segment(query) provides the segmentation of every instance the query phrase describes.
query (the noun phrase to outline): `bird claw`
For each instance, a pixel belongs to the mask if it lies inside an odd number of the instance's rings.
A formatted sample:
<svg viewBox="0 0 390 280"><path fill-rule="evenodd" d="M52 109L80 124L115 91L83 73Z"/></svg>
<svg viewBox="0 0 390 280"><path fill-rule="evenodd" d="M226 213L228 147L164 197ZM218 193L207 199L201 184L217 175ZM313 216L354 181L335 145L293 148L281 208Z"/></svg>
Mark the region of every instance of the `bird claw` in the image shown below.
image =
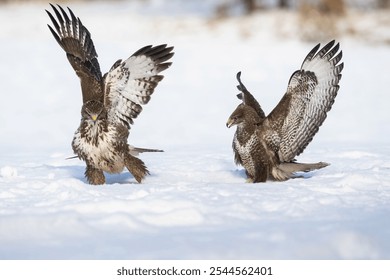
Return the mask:
<svg viewBox="0 0 390 280"><path fill-rule="evenodd" d="M254 183L254 180L251 178L247 178L245 182L248 183Z"/></svg>

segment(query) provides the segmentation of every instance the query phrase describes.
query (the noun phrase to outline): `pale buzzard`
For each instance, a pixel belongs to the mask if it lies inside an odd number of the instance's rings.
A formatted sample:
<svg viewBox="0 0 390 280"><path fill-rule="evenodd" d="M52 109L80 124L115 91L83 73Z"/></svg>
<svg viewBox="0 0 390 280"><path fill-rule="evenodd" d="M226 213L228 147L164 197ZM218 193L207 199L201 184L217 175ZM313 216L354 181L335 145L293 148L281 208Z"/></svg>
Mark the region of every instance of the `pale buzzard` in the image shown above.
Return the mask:
<svg viewBox="0 0 390 280"><path fill-rule="evenodd" d="M160 150L143 149L132 147L127 142L130 126L142 110L142 106L148 103L154 90L164 76L158 74L170 66L172 62L167 62L173 55L173 48L166 45L146 46L140 49L127 59L123 61L118 59L108 72L102 77L94 45L88 30L68 7L68 15L61 6L56 7L50 4L56 17L46 10L53 24L54 28L48 25L51 32L58 43L64 50L71 65L80 79L83 99L83 105L81 111L81 122L79 127L76 131L72 143L72 147L75 154L86 163L85 176L90 184L105 184L105 177L103 172L114 173L119 173L126 167L139 183L149 173L143 162L135 156L140 152Z"/></svg>
<svg viewBox="0 0 390 280"><path fill-rule="evenodd" d="M342 51L339 52L339 45L332 41L319 50L320 44L314 47L305 58L300 70L294 72L289 80L287 91L279 103L267 117L265 115L260 105L242 83L240 79L240 71L237 75L239 85L237 86L241 93L237 95L242 101L228 119L227 126L238 125L233 142L233 147L236 164L242 165L245 169L249 182L264 182L268 180L286 180L293 177L295 173L301 171L305 172L327 166L329 164L321 162L312 164L300 163L295 162L294 158L303 152L321 126L333 104L339 88L343 63L340 63L342 56Z"/></svg>

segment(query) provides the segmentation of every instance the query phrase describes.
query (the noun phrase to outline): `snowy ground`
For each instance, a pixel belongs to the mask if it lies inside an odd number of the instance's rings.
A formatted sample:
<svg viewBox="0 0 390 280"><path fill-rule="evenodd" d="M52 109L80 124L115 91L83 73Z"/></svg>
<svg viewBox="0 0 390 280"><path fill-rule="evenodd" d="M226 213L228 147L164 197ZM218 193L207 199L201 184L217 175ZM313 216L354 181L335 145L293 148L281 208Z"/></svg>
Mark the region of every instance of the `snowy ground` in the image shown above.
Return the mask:
<svg viewBox="0 0 390 280"><path fill-rule="evenodd" d="M165 153L141 155L152 173L143 184L137 184L129 173L108 176L107 185L96 187L88 185L83 177L84 164L77 160L66 160L72 153L70 143L80 118L81 95L77 78L46 26L49 20L44 11L49 5L16 5L0 6L0 80L2 84L0 108L0 259L240 259L390 259L390 151L389 74L385 65L390 65L390 47L379 44L373 45L355 38L340 37L345 65L339 96L324 125L299 160L331 162L331 166L298 179L278 183L246 184L243 169L234 165L231 145L234 129L226 129L225 122L238 103L235 75L241 69L243 81L259 100L266 112L270 112L282 96L291 73L299 67L306 53L315 45L284 37L275 30L275 23L287 17L277 13L249 19L235 18L220 22L206 21L196 13L183 15L181 10L168 9L162 14L121 2L70 5L90 31L98 52L102 70L107 70L116 59L125 58L143 45L165 43L175 46L173 66L165 72L165 78L131 130L130 142L136 146L165 149ZM177 13L176 17L167 16L167 11ZM137 14L141 9L146 15Z"/></svg>

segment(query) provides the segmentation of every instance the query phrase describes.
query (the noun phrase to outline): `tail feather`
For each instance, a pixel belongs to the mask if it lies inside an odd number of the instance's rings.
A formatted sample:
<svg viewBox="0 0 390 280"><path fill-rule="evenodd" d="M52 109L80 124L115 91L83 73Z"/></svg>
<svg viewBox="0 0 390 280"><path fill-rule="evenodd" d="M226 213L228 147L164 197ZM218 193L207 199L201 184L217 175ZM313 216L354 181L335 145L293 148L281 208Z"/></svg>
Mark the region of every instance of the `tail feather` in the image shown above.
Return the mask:
<svg viewBox="0 0 390 280"><path fill-rule="evenodd" d="M162 150L158 149L154 149L142 148L136 147L129 145L129 151L132 156L137 156L141 153L148 152L165 152Z"/></svg>
<svg viewBox="0 0 390 280"><path fill-rule="evenodd" d="M298 172L308 172L314 170L323 168L329 165L330 164L325 162L311 163L305 163L289 162L285 162L287 163L282 163L275 168L272 169L272 175L275 180L280 181L284 181L295 177L295 173Z"/></svg>
<svg viewBox="0 0 390 280"><path fill-rule="evenodd" d="M314 163L299 163L294 162L290 163L283 163L279 165L280 170L281 169L285 172L291 173L300 172L308 172L314 170L323 168L329 165L329 163L322 162Z"/></svg>
<svg viewBox="0 0 390 280"><path fill-rule="evenodd" d="M71 156L64 159L66 160L78 158L80 157L77 155L75 156Z"/></svg>

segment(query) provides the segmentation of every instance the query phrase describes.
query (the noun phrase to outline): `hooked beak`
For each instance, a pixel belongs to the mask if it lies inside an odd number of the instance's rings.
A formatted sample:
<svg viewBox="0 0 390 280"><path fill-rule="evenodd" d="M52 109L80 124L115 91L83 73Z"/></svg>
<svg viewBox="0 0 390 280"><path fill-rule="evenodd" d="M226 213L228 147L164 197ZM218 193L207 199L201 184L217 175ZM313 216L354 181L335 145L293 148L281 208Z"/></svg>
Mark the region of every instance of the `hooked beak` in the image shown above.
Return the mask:
<svg viewBox="0 0 390 280"><path fill-rule="evenodd" d="M228 128L232 127L235 123L234 119L230 118L229 118L226 124L227 128Z"/></svg>
<svg viewBox="0 0 390 280"><path fill-rule="evenodd" d="M96 114L92 114L94 115L91 115L91 119L95 122L96 121L98 116Z"/></svg>

